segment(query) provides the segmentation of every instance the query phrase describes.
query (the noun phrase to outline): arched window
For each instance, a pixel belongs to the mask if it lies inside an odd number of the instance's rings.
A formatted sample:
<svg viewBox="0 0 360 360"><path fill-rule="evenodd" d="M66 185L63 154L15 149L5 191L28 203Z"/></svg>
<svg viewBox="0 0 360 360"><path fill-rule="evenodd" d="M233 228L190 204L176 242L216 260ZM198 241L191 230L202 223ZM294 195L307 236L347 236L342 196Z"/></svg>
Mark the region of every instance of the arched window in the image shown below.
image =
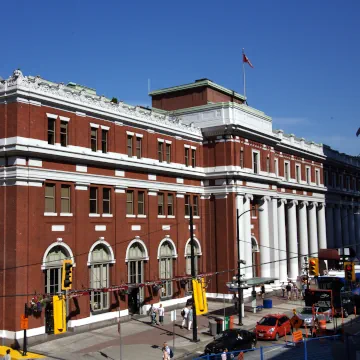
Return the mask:
<svg viewBox="0 0 360 360"><path fill-rule="evenodd" d="M176 255L175 249L173 243L169 241L165 241L160 244L159 255L159 267L160 279L164 280L168 279L172 279L173 273L173 259ZM162 292L161 297L169 297L173 295L173 284L171 280L169 280L164 283L164 287L162 288Z"/></svg>
<svg viewBox="0 0 360 360"><path fill-rule="evenodd" d="M48 251L46 256L43 262L43 267L45 275L45 293L52 294L56 294L61 292L61 283L62 265L62 261L69 258L71 256L67 249L63 246L59 245L55 245Z"/></svg>
<svg viewBox="0 0 360 360"><path fill-rule="evenodd" d="M199 274L198 273L199 265L199 259L201 255L201 251L200 244L196 238L194 238L194 255L195 275ZM191 239L189 239L186 245L185 251L186 263L186 273L187 275L191 275ZM187 291L190 292L192 291L192 282L190 279L187 285Z"/></svg>
<svg viewBox="0 0 360 360"><path fill-rule="evenodd" d="M93 289L99 289L104 288L109 286L109 265L112 259L110 253L109 249L106 245L102 244L97 244L92 250L90 256L90 287ZM109 308L109 292L93 291L91 293L91 307L92 311L97 311L104 310Z"/></svg>

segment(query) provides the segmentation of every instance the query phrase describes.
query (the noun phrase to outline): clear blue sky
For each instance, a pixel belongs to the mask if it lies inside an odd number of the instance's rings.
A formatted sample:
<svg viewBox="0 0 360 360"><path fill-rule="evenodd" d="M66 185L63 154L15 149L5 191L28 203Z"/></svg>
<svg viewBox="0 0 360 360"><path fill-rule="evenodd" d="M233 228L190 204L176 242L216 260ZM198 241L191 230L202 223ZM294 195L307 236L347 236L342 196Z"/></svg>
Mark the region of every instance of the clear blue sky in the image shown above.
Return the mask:
<svg viewBox="0 0 360 360"><path fill-rule="evenodd" d="M249 104L273 117L274 127L307 139L328 144L340 151L356 155L360 154L360 139L354 135L360 124L358 112L360 93L360 1L307 0L219 1L208 0L154 1L96 1L92 0L50 1L13 1L1 3L0 77L7 78L15 68L20 68L25 75L39 75L47 79L59 82L73 81L97 89L97 93L121 99L132 104L150 104L147 94L148 78L152 79L150 88L155 89L187 83L205 77L239 92L243 93L242 76L241 49L244 48L255 69L247 68L247 93Z"/></svg>

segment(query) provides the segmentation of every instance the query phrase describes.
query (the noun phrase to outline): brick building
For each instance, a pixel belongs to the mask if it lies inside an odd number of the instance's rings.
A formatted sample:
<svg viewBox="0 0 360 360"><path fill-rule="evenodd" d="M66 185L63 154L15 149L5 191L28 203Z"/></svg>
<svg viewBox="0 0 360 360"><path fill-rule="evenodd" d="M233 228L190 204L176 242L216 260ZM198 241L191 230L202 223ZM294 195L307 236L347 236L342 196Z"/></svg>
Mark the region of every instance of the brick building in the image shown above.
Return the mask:
<svg viewBox="0 0 360 360"><path fill-rule="evenodd" d="M344 155L331 158L327 153L336 153L329 148L273 130L271 118L260 111L247 106L242 95L204 79L185 85L152 92L153 109L134 107L98 96L95 90L75 84L56 84L38 77L25 76L17 69L9 79L0 82L1 199L0 222L2 256L0 260L0 337L11 339L21 337L19 318L33 294L54 294L60 291L62 259L72 258L74 262L74 289L99 289L121 284L142 284L149 281L163 281L163 287L158 291L152 286L131 286L126 293L90 290L89 294L68 301L68 328L74 328L116 320L117 315L126 316L132 313L143 313L153 303L162 302L166 308L184 302L190 286L175 278L190 274L189 213L192 205L196 242L196 264L198 272L210 273L236 267L237 255L236 230L236 211L240 212L239 228L241 256L247 263L243 270L248 278L255 276L275 277L281 281L298 278L304 255L316 256L323 248L354 244L359 231L354 209L359 204L359 167L354 158ZM52 332L51 311L47 305L40 315L30 317L29 336L41 336ZM324 166L337 172L344 172L345 185L351 169L351 187L329 193L324 185ZM227 292L225 284L235 273L226 271L218 275L209 277L209 297ZM337 213L324 208L329 195L332 205L347 205L347 214L355 220L344 220L329 238ZM329 181L329 170L325 175L325 181Z"/></svg>

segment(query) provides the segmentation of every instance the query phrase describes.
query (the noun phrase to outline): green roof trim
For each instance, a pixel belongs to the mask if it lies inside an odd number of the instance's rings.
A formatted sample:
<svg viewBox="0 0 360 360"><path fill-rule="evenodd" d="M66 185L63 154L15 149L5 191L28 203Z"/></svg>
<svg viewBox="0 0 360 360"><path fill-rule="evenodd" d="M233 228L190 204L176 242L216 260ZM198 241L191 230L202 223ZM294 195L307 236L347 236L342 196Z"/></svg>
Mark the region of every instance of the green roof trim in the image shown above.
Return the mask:
<svg viewBox="0 0 360 360"><path fill-rule="evenodd" d="M185 84L183 85L155 90L150 92L149 95L152 96L163 94L171 92L175 92L195 88L206 86L222 92L244 101L246 100L246 97L236 92L219 85L211 81L206 79L206 80L197 81L189 84Z"/></svg>

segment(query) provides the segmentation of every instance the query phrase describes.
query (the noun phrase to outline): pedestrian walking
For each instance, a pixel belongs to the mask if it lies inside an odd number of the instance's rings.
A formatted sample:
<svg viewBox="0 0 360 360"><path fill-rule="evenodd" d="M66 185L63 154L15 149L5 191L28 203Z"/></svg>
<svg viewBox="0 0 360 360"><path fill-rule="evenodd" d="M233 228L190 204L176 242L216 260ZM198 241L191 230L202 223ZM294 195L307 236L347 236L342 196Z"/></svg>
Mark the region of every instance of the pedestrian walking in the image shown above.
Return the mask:
<svg viewBox="0 0 360 360"><path fill-rule="evenodd" d="M261 286L261 298L264 299L265 297L265 286L263 283Z"/></svg>
<svg viewBox="0 0 360 360"><path fill-rule="evenodd" d="M149 312L151 320L151 325L158 325L158 323L156 317L156 308L152 305L154 304L152 304L149 310Z"/></svg>
<svg viewBox="0 0 360 360"><path fill-rule="evenodd" d="M292 288L289 282L286 287L287 297L288 300L292 299L291 298L291 290Z"/></svg>
<svg viewBox="0 0 360 360"><path fill-rule="evenodd" d="M161 325L163 325L164 320L164 316L165 310L163 306L162 305L161 303L158 309L159 319L160 326Z"/></svg>
<svg viewBox="0 0 360 360"><path fill-rule="evenodd" d="M236 294L233 294L233 301L235 308L235 310L238 310L238 300Z"/></svg>
<svg viewBox="0 0 360 360"><path fill-rule="evenodd" d="M282 293L282 297L285 298L285 295L286 287L283 281L281 287Z"/></svg>
<svg viewBox="0 0 360 360"><path fill-rule="evenodd" d="M299 295L299 290L296 284L295 283L293 288L294 292L294 300L297 300Z"/></svg>
<svg viewBox="0 0 360 360"><path fill-rule="evenodd" d="M163 346L162 350L164 351L165 350L168 354L170 359L173 358L174 355L172 350L168 345L166 342L163 345Z"/></svg>
<svg viewBox="0 0 360 360"><path fill-rule="evenodd" d="M228 350L229 349L225 348L221 355L221 360L227 360L227 356Z"/></svg>
<svg viewBox="0 0 360 360"><path fill-rule="evenodd" d="M188 313L188 330L191 330L191 327L193 319L193 310L191 306Z"/></svg>
<svg viewBox="0 0 360 360"><path fill-rule="evenodd" d="M3 358L5 360L11 360L10 349L8 349L7 348L6 353Z"/></svg>
<svg viewBox="0 0 360 360"><path fill-rule="evenodd" d="M186 305L181 312L181 315L183 319L181 327L182 328L186 327L188 324L188 319L189 309Z"/></svg>
<svg viewBox="0 0 360 360"><path fill-rule="evenodd" d="M162 359L165 360L170 360L170 356L168 352L164 349L162 352L163 354Z"/></svg>

